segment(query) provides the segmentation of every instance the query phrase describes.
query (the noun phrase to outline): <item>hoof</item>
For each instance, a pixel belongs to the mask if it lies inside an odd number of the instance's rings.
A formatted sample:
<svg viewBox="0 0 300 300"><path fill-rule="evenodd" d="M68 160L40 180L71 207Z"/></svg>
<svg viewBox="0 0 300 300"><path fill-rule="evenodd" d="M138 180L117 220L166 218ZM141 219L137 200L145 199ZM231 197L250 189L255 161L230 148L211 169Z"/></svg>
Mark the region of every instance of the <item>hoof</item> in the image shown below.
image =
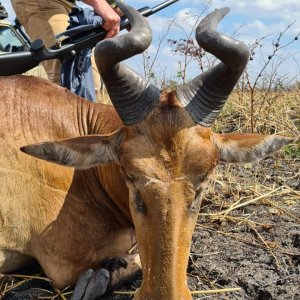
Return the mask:
<svg viewBox="0 0 300 300"><path fill-rule="evenodd" d="M91 269L89 269L80 276L76 284L71 300L94 300L102 296L107 290L110 278L110 274L108 270L104 269L101 269L94 271Z"/></svg>

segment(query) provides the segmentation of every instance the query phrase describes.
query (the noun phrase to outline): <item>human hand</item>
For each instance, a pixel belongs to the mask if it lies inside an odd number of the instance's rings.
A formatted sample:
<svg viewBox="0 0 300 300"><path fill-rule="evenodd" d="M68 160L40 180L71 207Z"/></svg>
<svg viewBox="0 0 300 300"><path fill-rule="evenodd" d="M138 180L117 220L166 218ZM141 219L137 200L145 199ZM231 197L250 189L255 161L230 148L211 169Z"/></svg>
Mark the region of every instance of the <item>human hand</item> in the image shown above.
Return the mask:
<svg viewBox="0 0 300 300"><path fill-rule="evenodd" d="M91 5L94 9L95 13L103 18L104 22L102 26L107 32L105 38L109 38L113 37L119 33L120 29L120 24L121 18L119 17L123 15L123 14L121 10L117 7L114 9L104 0L83 0L84 3Z"/></svg>
<svg viewBox="0 0 300 300"><path fill-rule="evenodd" d="M119 33L120 29L120 21L121 21L120 17L114 9L112 9L108 4L108 8L107 9L103 7L102 6L101 11L97 12L96 10L97 15L98 14L103 18L104 22L105 23L101 26L107 31L105 38L110 38L115 36Z"/></svg>

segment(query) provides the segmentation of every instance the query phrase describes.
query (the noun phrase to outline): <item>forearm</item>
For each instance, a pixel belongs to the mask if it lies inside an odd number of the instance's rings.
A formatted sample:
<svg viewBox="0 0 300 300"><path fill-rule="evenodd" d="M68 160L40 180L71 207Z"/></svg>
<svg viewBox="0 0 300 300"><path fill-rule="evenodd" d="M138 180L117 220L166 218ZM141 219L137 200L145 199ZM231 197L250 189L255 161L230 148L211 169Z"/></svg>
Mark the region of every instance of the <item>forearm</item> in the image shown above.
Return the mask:
<svg viewBox="0 0 300 300"><path fill-rule="evenodd" d="M83 2L93 7L93 8L97 15L104 16L111 13L112 9L111 4L115 3L114 2L114 0L82 0L82 2Z"/></svg>
<svg viewBox="0 0 300 300"><path fill-rule="evenodd" d="M92 5L92 3L101 2L106 2L111 5L115 3L115 1L113 0L106 0L108 1L104 0L102 1L100 0L80 0L83 1L85 3L89 5Z"/></svg>

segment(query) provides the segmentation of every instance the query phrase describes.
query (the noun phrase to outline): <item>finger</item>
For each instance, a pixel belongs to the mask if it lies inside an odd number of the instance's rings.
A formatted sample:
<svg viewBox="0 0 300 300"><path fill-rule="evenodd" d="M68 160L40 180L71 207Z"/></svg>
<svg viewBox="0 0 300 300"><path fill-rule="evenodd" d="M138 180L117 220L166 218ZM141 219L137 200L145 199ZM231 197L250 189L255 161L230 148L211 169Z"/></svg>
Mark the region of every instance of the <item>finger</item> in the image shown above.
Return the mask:
<svg viewBox="0 0 300 300"><path fill-rule="evenodd" d="M113 35L113 31L108 31L106 34L105 39L110 38L111 38L115 35Z"/></svg>
<svg viewBox="0 0 300 300"><path fill-rule="evenodd" d="M116 30L112 29L108 31L105 37L106 38L111 38L117 35L118 33Z"/></svg>
<svg viewBox="0 0 300 300"><path fill-rule="evenodd" d="M120 29L120 24L119 20L115 20L110 22L106 22L101 26L107 31L112 31L110 30L117 31L117 33Z"/></svg>
<svg viewBox="0 0 300 300"><path fill-rule="evenodd" d="M120 29L119 25L114 25L116 26L110 27L107 31L106 38L110 38L115 36L119 33Z"/></svg>

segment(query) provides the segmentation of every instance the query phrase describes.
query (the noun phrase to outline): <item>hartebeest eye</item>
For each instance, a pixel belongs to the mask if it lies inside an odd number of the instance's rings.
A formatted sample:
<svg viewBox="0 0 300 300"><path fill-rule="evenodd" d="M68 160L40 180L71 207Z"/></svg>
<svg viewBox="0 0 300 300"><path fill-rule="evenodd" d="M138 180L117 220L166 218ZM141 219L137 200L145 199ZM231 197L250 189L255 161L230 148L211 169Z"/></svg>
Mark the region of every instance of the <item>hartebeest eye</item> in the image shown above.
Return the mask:
<svg viewBox="0 0 300 300"><path fill-rule="evenodd" d="M147 207L144 202L139 191L138 190L135 196L134 203L134 204L136 211L143 214L143 215L147 215L148 210Z"/></svg>

